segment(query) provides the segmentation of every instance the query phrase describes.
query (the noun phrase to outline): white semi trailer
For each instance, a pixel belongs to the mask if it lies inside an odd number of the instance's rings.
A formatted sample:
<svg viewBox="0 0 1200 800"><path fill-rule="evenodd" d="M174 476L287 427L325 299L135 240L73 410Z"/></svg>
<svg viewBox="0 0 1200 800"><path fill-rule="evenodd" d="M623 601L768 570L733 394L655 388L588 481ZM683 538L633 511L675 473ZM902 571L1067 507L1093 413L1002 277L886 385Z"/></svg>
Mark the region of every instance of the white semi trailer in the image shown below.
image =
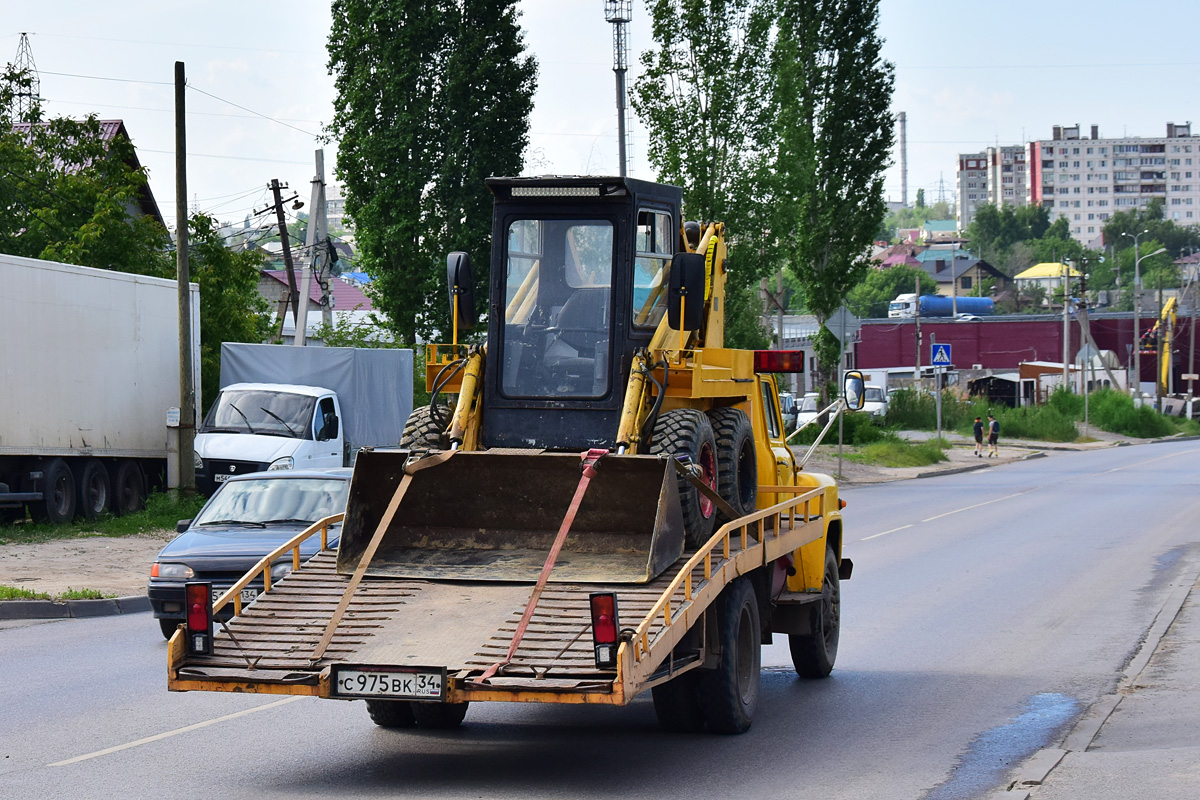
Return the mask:
<svg viewBox="0 0 1200 800"><path fill-rule="evenodd" d="M168 465L168 410L180 408L177 285L176 281L0 254L0 525L24 518L27 508L33 519L60 522L79 516L94 517L107 512L126 513L142 506L148 489L163 484ZM199 287L191 284L192 368L199 408Z"/></svg>

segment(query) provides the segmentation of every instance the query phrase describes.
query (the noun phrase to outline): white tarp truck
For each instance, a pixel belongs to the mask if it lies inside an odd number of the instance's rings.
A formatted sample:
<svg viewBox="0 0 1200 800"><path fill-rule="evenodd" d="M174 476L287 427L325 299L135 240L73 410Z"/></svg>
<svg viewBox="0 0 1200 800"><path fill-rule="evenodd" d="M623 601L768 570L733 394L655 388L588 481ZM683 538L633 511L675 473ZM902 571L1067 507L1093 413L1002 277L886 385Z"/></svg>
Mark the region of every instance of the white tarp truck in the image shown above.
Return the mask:
<svg viewBox="0 0 1200 800"><path fill-rule="evenodd" d="M413 363L411 350L311 347L258 344L226 343L222 345L221 389L198 430L195 446L196 486L207 495L231 475L274 469L300 469L350 466L359 448L397 446L412 407Z"/></svg>
<svg viewBox="0 0 1200 800"><path fill-rule="evenodd" d="M91 518L109 511L120 514L141 508L148 488L164 485L168 453L167 410L180 408L180 389L177 285L176 281L0 254L0 456L0 524L24 518L27 508L35 519L64 523L77 514ZM192 364L194 385L199 388L199 287L191 284Z"/></svg>

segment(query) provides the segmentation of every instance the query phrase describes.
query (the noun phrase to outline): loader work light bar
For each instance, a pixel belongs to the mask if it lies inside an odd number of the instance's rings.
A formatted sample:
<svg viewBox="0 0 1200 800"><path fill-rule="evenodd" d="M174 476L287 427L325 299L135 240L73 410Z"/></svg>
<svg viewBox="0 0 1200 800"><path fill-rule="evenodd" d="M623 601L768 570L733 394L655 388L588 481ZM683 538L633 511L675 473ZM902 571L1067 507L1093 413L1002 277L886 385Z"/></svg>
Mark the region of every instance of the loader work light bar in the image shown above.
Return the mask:
<svg viewBox="0 0 1200 800"><path fill-rule="evenodd" d="M597 197L601 196L600 187L596 186L514 186L511 190L512 197Z"/></svg>
<svg viewBox="0 0 1200 800"><path fill-rule="evenodd" d="M799 350L792 351L778 350L755 350L754 355L754 368L756 373L804 373L804 352Z"/></svg>

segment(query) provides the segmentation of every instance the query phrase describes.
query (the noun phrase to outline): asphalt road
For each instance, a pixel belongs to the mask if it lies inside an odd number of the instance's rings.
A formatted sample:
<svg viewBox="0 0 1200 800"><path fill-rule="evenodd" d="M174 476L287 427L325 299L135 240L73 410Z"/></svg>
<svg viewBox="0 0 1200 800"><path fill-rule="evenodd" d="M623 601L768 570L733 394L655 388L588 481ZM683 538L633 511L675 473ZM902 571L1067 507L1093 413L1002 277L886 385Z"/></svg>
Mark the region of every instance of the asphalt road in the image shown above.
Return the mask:
<svg viewBox="0 0 1200 800"><path fill-rule="evenodd" d="M1066 454L959 475L848 489L846 554L856 562L854 578L843 586L843 642L834 676L814 683L795 679L782 636L765 651L761 707L751 732L739 737L667 735L658 731L648 699L623 709L496 705L472 706L465 727L454 732L386 731L372 726L361 703L165 691L165 645L148 614L15 625L0 630L0 798L422 797L437 798L722 798L727 797L970 798L1004 785L1011 766L1056 739L1085 708L1113 686L1164 601L1169 581L1200 569L1200 442L1176 442Z"/></svg>

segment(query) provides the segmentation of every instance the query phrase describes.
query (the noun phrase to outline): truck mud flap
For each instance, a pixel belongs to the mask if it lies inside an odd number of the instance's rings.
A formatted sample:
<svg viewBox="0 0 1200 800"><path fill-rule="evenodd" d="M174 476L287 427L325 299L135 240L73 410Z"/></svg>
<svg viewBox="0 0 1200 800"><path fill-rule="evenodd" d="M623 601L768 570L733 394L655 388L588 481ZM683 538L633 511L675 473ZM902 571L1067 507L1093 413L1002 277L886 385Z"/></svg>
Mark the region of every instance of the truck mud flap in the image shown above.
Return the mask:
<svg viewBox="0 0 1200 800"><path fill-rule="evenodd" d="M366 575L439 580L536 581L581 478L581 460L578 454L519 453L459 452L442 464L416 472L367 570ZM684 533L677 482L671 463L654 456L608 455L600 460L549 580L553 582L594 582L641 583L652 581L683 554ZM411 452L405 450L363 450L356 461L341 536L337 564L339 574L353 573L396 491Z"/></svg>

